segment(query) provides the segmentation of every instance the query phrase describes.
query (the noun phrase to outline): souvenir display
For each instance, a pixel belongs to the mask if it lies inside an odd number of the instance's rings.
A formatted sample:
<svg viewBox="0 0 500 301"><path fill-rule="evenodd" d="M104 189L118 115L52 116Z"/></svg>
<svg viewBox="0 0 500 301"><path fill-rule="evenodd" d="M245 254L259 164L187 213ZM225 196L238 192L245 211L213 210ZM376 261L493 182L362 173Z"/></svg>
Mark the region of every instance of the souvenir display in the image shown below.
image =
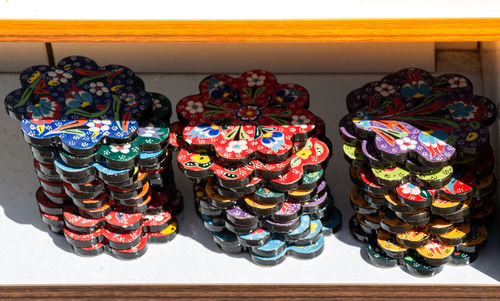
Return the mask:
<svg viewBox="0 0 500 301"><path fill-rule="evenodd" d="M477 258L479 249L485 245L487 240L487 223L493 215L495 205L492 197L496 190L495 177L493 173L494 161L488 128L496 119L496 108L493 102L486 98L474 95L471 82L463 76L456 74L448 74L435 77L425 71L417 69L407 69L387 76L380 81L368 83L361 88L353 91L347 97L348 114L340 120L340 133L345 141L343 148L345 158L351 165L350 176L356 186L350 193L351 204L356 213L350 220L350 230L355 239L367 243L367 252L373 265L383 267L404 266L409 273L416 276L431 276L440 272L446 263L459 265L468 264Z"/></svg>
<svg viewBox="0 0 500 301"><path fill-rule="evenodd" d="M89 58L75 56L62 59L55 67L45 66L35 66L28 68L21 73L21 88L10 93L4 101L9 115L20 120L22 133L29 144L34 157L34 165L40 184L36 197L42 219L52 231L63 234L76 253L82 255L96 255L106 251L118 258L127 259L136 258L144 254L148 242L165 242L171 240L178 231L178 224L174 216L182 207L182 195L176 190L171 163L171 152L169 148L171 105L168 99L161 94L146 92L142 80L136 76L132 70L120 65L99 66Z"/></svg>
<svg viewBox="0 0 500 301"><path fill-rule="evenodd" d="M308 110L309 96L307 90L297 84L279 84L273 74L260 70L252 70L235 78L225 75L212 75L201 81L199 94L182 98L176 108L180 122L171 125L170 143L178 149L177 162L184 174L193 180L193 189L196 209L206 229L212 233L215 243L226 252L249 252L253 263L266 266L279 264L288 256L304 259L316 257L323 251L324 236L335 232L341 227L341 215L334 205L334 200L324 176L324 171L331 155L331 144L324 134L324 122Z"/></svg>

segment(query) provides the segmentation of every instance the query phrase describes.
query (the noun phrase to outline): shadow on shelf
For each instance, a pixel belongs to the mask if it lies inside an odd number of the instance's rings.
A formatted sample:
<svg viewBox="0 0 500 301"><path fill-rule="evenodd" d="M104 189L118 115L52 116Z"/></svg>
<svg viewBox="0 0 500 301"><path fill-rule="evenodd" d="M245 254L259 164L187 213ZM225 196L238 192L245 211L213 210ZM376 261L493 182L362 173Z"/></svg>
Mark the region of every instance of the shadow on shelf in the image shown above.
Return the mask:
<svg viewBox="0 0 500 301"><path fill-rule="evenodd" d="M494 263L500 261L498 260L500 253L500 238L498 234L498 229L500 229L500 210L498 210L498 202L495 217L493 221L488 225L488 242L484 249L480 250L477 260L472 263L471 267L496 280L496 281L500 281L500 267Z"/></svg>
<svg viewBox="0 0 500 301"><path fill-rule="evenodd" d="M25 189L16 193L10 193L16 190L11 190L7 187L15 187L17 183L14 183L16 177L3 177L2 186L5 188L4 197L0 205L3 209L5 216L19 225L29 225L35 227L37 232L43 232L50 237L55 245L66 252L73 253L71 247L63 235L52 232L49 228L41 219L35 199L34 192ZM29 188L37 186L35 185L29 185ZM19 171L24 171L21 166ZM11 175L16 172L13 169ZM7 167L8 171L11 167ZM28 172L27 170L24 174Z"/></svg>
<svg viewBox="0 0 500 301"><path fill-rule="evenodd" d="M192 198L192 192L184 193L184 209L178 216L180 226L178 234L190 238L197 242L208 250L212 252L226 255L233 258L244 258L253 264L253 263L248 252L232 253L225 253L214 241L211 232L204 228L202 220L196 215L194 207L194 202ZM186 180L185 178L180 180Z"/></svg>
<svg viewBox="0 0 500 301"><path fill-rule="evenodd" d="M0 204L6 217L12 221L20 225L30 225L47 235L53 240L54 245L67 252L73 253L71 247L67 242L63 235L51 232L47 225L42 222L35 197L35 192L39 185L36 180L36 178L33 168L33 158L28 145L19 132L19 122L12 120L5 115L1 117L6 120L0 124L0 158L0 162L3 162L2 167L2 176L0 179L0 185L2 192L2 196Z"/></svg>
<svg viewBox="0 0 500 301"><path fill-rule="evenodd" d="M49 233L48 234L52 239L54 244L62 250L63 250L69 253L74 253L71 246L66 240L63 234L59 234L49 231L51 230L47 230L45 231Z"/></svg>

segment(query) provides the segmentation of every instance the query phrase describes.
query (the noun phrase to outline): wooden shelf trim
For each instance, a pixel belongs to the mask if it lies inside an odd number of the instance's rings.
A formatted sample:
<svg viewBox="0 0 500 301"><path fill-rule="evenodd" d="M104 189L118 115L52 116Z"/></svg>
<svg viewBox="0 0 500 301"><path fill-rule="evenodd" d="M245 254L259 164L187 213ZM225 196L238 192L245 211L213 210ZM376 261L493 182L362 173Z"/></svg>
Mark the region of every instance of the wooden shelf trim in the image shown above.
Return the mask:
<svg viewBox="0 0 500 301"><path fill-rule="evenodd" d="M14 297L36 299L71 299L76 298L80 299L103 298L150 299L155 298L162 299L168 297L179 299L212 299L219 300L236 299L240 300L247 299L258 300L264 298L271 298L286 300L325 298L339 298L353 300L387 300L391 299L404 300L420 300L425 299L434 300L439 297L439 300L459 300L475 298L484 300L498 298L500 294L500 287L494 286L438 285L434 286L428 285L419 286L415 285L310 285L299 284L295 285L69 285L51 286L47 285L35 286L0 286L0 298L10 298Z"/></svg>
<svg viewBox="0 0 500 301"><path fill-rule="evenodd" d="M286 20L178 20L66 20L0 20L0 42L320 42L363 41L367 42L422 41L489 41L500 40L500 18L468 18L464 19L364 19Z"/></svg>

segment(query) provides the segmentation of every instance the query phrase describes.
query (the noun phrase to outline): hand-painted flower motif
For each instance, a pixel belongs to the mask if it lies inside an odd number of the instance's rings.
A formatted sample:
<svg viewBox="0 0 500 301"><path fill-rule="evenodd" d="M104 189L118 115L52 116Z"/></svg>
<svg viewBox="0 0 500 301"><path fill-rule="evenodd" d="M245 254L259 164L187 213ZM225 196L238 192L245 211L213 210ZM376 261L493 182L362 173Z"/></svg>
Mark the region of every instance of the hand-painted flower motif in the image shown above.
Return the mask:
<svg viewBox="0 0 500 301"><path fill-rule="evenodd" d="M297 115L293 115L291 124L297 126L304 127L302 128L307 127L308 124L310 124L311 120L306 117L308 116L303 115L299 116Z"/></svg>
<svg viewBox="0 0 500 301"><path fill-rule="evenodd" d="M237 141L231 141L226 149L227 152L231 152L240 153L248 148L246 140L241 140Z"/></svg>
<svg viewBox="0 0 500 301"><path fill-rule="evenodd" d="M309 157L312 153L313 152L309 149L305 149L304 151L304 149L299 151L295 154L299 157L303 159L305 159L309 158Z"/></svg>
<svg viewBox="0 0 500 301"><path fill-rule="evenodd" d="M266 78L264 75L259 75L255 73L254 73L250 75L252 76L247 77L248 85L250 87L257 86L261 86L263 85Z"/></svg>
<svg viewBox="0 0 500 301"><path fill-rule="evenodd" d="M418 196L420 195L421 191L420 187L410 183L406 183L408 184L404 184L404 186L402 186L402 192L405 194L409 194L413 195Z"/></svg>
<svg viewBox="0 0 500 301"><path fill-rule="evenodd" d="M103 120L95 119L90 122L87 123L87 125L89 129L89 131L94 132L104 132L109 130L112 123L111 120Z"/></svg>
<svg viewBox="0 0 500 301"><path fill-rule="evenodd" d="M284 139L284 134L280 132L276 131L274 132L268 132L264 134L261 140L262 144L270 149L271 149L276 152L279 150L283 149Z"/></svg>
<svg viewBox="0 0 500 301"><path fill-rule="evenodd" d="M382 83L380 86L376 87L375 86L375 91L379 92L381 95L385 97L395 93L395 90L393 86L386 83Z"/></svg>
<svg viewBox="0 0 500 301"><path fill-rule="evenodd" d="M48 97L42 97L39 102L35 104L31 104L27 107L27 111L30 118L37 120L50 120L51 123L53 119L57 119L60 115L60 111L61 107L57 102L52 100Z"/></svg>
<svg viewBox="0 0 500 301"><path fill-rule="evenodd" d="M103 95L103 93L108 93L109 91L109 89L103 85L105 84L101 82L93 82L89 84L90 89L89 90L90 92L99 96Z"/></svg>
<svg viewBox="0 0 500 301"><path fill-rule="evenodd" d="M283 90L278 90L276 93L276 101L280 102L281 103L290 103L296 100L297 98L298 97L303 95L300 90L288 89L281 89Z"/></svg>
<svg viewBox="0 0 500 301"><path fill-rule="evenodd" d="M237 109L236 115L240 120L246 122L250 122L258 120L261 116L262 115L262 111L260 107L256 105L244 105Z"/></svg>
<svg viewBox="0 0 500 301"><path fill-rule="evenodd" d="M428 150L432 157L439 155L440 156L443 152L445 148L447 139L448 139L448 135L444 131L436 130L426 130L428 131L423 131L419 134L418 139L421 144Z"/></svg>
<svg viewBox="0 0 500 301"><path fill-rule="evenodd" d="M449 111L451 113L452 117L458 120L469 120L474 118L477 111L477 107L474 105L466 103L463 101L457 101L457 102L450 104L449 103L446 107Z"/></svg>
<svg viewBox="0 0 500 301"><path fill-rule="evenodd" d="M189 101L187 103L186 110L187 110L192 114L200 113L204 111L203 105L201 102Z"/></svg>
<svg viewBox="0 0 500 301"><path fill-rule="evenodd" d="M69 73L63 71L65 70L58 69L53 70L55 71L51 71L47 72L47 76L51 79L47 82L49 86L56 86L62 84L60 83L66 84L69 80L73 78L73 76Z"/></svg>
<svg viewBox="0 0 500 301"><path fill-rule="evenodd" d="M186 124L183 133L183 139L188 145L211 152L215 151L217 155L228 160L249 162L248 156L257 151L271 161L279 161L289 156L290 151L294 144L306 140L316 129L316 123L318 119L306 109L308 102L308 93L303 87L292 84L279 84L271 73L255 70L243 74L237 78L233 78L226 75L213 75L204 80L200 85L200 94L187 97L181 100L177 106L177 112L180 120ZM239 152L234 152L232 147L228 147L231 141L247 141L247 148ZM202 109L194 111L192 106L196 103L202 105Z"/></svg>
<svg viewBox="0 0 500 301"><path fill-rule="evenodd" d="M53 71L47 72L47 75L51 78L48 82L49 85L56 86L62 83L64 84L68 82L68 80L72 79L72 75L60 69L56 69Z"/></svg>
<svg viewBox="0 0 500 301"><path fill-rule="evenodd" d="M399 147L401 150L415 150L417 145L417 141L415 140L413 140L407 137L403 137L405 138L397 139L395 142Z"/></svg>
<svg viewBox="0 0 500 301"><path fill-rule="evenodd" d="M450 88L456 88L458 87L463 88L467 86L467 81L465 78L456 76L454 77L449 79L448 82L450 86Z"/></svg>
<svg viewBox="0 0 500 301"><path fill-rule="evenodd" d="M436 77L420 69L406 69L387 76L379 82L373 82L351 92L347 97L347 105L350 113L340 121L340 128L343 138L349 141L361 139L366 140L374 138L374 145L383 160L394 161L396 156L405 158L410 151L419 156L418 160L424 165L435 168L442 167L448 164L453 159L456 148L470 152L488 144L489 136L487 127L496 119L496 107L489 99L474 95L469 81L463 77L455 74L449 74ZM383 83L393 87L394 93L384 96L378 91L377 87L381 87ZM449 85L453 81L456 85Z"/></svg>
<svg viewBox="0 0 500 301"><path fill-rule="evenodd" d="M143 127L144 126L139 127L138 135L140 136L147 137L158 137L159 134L162 133L161 129L157 127L156 127L152 124L148 124L147 126Z"/></svg>
<svg viewBox="0 0 500 301"><path fill-rule="evenodd" d="M124 93L120 95L120 100L126 104L127 106L134 107L138 105L139 105L139 103L136 98L136 96L132 93Z"/></svg>
<svg viewBox="0 0 500 301"><path fill-rule="evenodd" d="M218 136L220 132L220 128L218 125L207 123L203 123L199 125L198 125L192 129L193 130L187 134L192 136L190 137L192 138L198 137L203 138L209 138Z"/></svg>
<svg viewBox="0 0 500 301"><path fill-rule="evenodd" d="M413 78L410 77L408 81L401 89L401 94L406 97L411 98L423 98L429 96L431 89L429 85L424 81L420 79L418 75L417 75Z"/></svg>
<svg viewBox="0 0 500 301"><path fill-rule="evenodd" d="M111 145L111 151L115 153L119 152L124 154L128 154L130 152L131 144L129 143L121 145Z"/></svg>
<svg viewBox="0 0 500 301"><path fill-rule="evenodd" d="M66 98L65 102L68 107L72 109L84 109L92 105L93 99L92 95L85 91L81 90L79 91L70 91L72 92L66 94Z"/></svg>
<svg viewBox="0 0 500 301"><path fill-rule="evenodd" d="M152 100L153 106L153 108L162 108L162 105L159 99L154 99Z"/></svg>
<svg viewBox="0 0 500 301"><path fill-rule="evenodd" d="M224 99L231 95L232 89L230 85L222 81L218 80L214 77L209 80L208 79L209 86L208 88L210 97L214 99Z"/></svg>

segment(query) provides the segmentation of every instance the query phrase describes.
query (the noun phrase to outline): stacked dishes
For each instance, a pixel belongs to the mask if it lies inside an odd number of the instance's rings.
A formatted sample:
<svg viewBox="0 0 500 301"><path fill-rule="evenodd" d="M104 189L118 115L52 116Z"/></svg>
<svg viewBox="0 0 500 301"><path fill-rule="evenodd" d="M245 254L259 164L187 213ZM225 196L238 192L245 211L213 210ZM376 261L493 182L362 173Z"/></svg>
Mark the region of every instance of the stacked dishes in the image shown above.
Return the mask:
<svg viewBox="0 0 500 301"><path fill-rule="evenodd" d="M226 252L250 251L253 262L264 265L276 265L290 255L300 258L312 258L323 252L323 235L337 231L341 222L340 213L335 209L332 195L324 178L324 173L331 151L327 140L324 135L324 122L307 110L309 99L307 90L297 84L279 84L273 74L259 70L247 72L236 78L225 75L211 75L200 83L200 94L183 98L177 105L177 112L180 122L172 125L171 143L179 148L177 160L182 171L195 182L193 187L196 206L206 228L211 231L215 242Z"/></svg>
<svg viewBox="0 0 500 301"><path fill-rule="evenodd" d="M42 220L55 232L62 233L78 255L96 255L106 251L122 259L137 258L145 253L148 241L162 242L171 240L177 232L177 220L171 215L182 208L182 197L175 187L168 144L171 107L169 100L160 94L146 92L142 81L128 68L117 65L99 66L91 59L76 56L62 59L56 67L42 66L32 66L21 73L22 88L11 92L5 99L6 108L11 116L21 120L21 129L33 152L35 170L41 185L36 194Z"/></svg>
<svg viewBox="0 0 500 301"><path fill-rule="evenodd" d="M367 252L373 264L380 267L405 266L411 274L419 276L433 275L441 271L444 264L468 264L476 258L478 250L486 244L487 236L486 224L492 216L495 208L493 198L496 188L493 172L494 159L487 126L493 123L496 117L496 107L490 100L473 94L472 83L462 75L450 74L434 77L420 69L406 69L352 91L347 97L348 114L340 122L340 133L346 142L343 147L345 157L351 165L350 172L351 178L356 186L350 192L351 203L356 212L350 221L350 228L354 238L367 243Z"/></svg>

